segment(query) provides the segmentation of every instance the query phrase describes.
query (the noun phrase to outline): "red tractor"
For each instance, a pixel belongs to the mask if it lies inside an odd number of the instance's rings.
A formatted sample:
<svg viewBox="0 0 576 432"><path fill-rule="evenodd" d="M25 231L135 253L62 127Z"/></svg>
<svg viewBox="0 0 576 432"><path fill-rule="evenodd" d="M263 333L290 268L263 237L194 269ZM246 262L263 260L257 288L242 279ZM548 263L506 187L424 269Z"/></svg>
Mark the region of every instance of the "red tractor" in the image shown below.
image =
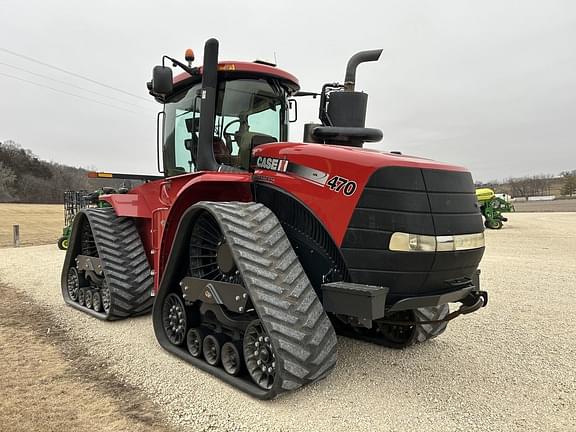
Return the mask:
<svg viewBox="0 0 576 432"><path fill-rule="evenodd" d="M83 209L75 219L62 274L62 293L67 304L102 320L115 320L152 312L155 333L160 344L171 353L258 398L268 399L325 377L336 364L336 333L397 349L438 336L454 317L478 310L487 303L487 294L479 288L478 266L484 251L483 226L471 174L463 168L413 157L362 148L364 143L381 140L382 131L365 127L367 94L355 90L356 67L362 62L378 60L381 50L359 52L349 60L344 84L325 84L320 94L300 92L296 77L264 62L218 62L218 42L211 38L205 45L203 67L192 67L193 53L187 52L187 64L166 56L171 66L155 66L149 92L163 106L158 129L163 158L161 177L144 177L145 183L126 192L101 196L111 207ZM319 123L306 125L302 144L288 141L289 114L297 96L320 96ZM180 67L184 72L173 78L172 67ZM127 175L99 174L103 177L131 177ZM447 303L459 303L451 313Z"/></svg>

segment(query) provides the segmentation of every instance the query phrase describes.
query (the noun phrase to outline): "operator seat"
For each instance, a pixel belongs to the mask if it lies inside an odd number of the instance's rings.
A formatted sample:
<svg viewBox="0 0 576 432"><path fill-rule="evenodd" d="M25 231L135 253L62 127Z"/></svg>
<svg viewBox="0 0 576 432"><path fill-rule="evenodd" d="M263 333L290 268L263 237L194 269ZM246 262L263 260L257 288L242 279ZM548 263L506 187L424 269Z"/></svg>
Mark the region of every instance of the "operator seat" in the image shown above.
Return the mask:
<svg viewBox="0 0 576 432"><path fill-rule="evenodd" d="M213 149L215 158L218 163L223 164L230 164L231 160L231 155L230 151L224 141L216 135L213 139Z"/></svg>
<svg viewBox="0 0 576 432"><path fill-rule="evenodd" d="M272 136L260 133L255 132L245 131L245 132L237 134L237 140L239 147L240 166L244 169L248 170L250 165L251 151L253 148L259 145L268 143L277 142L276 138Z"/></svg>

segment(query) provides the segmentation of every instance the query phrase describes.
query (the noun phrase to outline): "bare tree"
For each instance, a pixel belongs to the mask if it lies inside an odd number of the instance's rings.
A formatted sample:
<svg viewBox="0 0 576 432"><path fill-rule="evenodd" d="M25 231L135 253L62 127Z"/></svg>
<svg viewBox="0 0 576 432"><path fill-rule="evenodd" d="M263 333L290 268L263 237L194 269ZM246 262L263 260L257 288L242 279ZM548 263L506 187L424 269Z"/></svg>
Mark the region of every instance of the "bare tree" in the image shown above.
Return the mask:
<svg viewBox="0 0 576 432"><path fill-rule="evenodd" d="M561 193L564 195L572 197L572 196L576 195L576 170L569 172L567 171L562 173L562 177L565 179L563 184Z"/></svg>
<svg viewBox="0 0 576 432"><path fill-rule="evenodd" d="M11 200L12 187L16 179L16 176L13 170L1 161L0 162L0 200L5 201Z"/></svg>

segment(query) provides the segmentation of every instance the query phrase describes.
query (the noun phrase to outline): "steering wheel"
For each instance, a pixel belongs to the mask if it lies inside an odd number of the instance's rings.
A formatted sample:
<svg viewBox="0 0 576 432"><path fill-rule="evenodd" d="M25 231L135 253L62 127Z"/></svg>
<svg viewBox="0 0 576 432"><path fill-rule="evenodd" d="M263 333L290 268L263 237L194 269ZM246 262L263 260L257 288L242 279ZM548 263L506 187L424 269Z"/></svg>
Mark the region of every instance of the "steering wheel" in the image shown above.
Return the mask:
<svg viewBox="0 0 576 432"><path fill-rule="evenodd" d="M227 132L230 126L237 123L241 123L240 122L239 118L238 120L234 120L227 124L224 129L223 132L223 136L226 142L226 144L231 154L233 151L232 143L235 142L237 143L235 135L235 133L229 133Z"/></svg>

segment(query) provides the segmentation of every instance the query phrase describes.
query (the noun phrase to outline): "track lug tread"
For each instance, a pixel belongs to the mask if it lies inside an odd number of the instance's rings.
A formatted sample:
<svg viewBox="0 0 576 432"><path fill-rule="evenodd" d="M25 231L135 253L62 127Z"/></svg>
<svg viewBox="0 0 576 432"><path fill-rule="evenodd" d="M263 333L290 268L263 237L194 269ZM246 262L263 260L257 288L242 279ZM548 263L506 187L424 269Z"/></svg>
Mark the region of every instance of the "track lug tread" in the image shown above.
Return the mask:
<svg viewBox="0 0 576 432"><path fill-rule="evenodd" d="M274 397L283 392L296 389L326 376L336 363L336 334L280 223L274 214L262 204L233 202L223 203L202 202L195 205L208 211L216 218L229 244L253 304L260 319L271 339L277 359L277 378L266 398Z"/></svg>
<svg viewBox="0 0 576 432"><path fill-rule="evenodd" d="M108 314L101 313L97 317L108 320L115 320L146 313L151 310L154 299L151 295L153 282L147 257L139 234L131 218L118 217L112 208L83 209L82 212L86 217L83 223L88 223L92 231L98 253L109 288L112 299L111 309ZM69 248L67 253L72 253L73 248Z"/></svg>

